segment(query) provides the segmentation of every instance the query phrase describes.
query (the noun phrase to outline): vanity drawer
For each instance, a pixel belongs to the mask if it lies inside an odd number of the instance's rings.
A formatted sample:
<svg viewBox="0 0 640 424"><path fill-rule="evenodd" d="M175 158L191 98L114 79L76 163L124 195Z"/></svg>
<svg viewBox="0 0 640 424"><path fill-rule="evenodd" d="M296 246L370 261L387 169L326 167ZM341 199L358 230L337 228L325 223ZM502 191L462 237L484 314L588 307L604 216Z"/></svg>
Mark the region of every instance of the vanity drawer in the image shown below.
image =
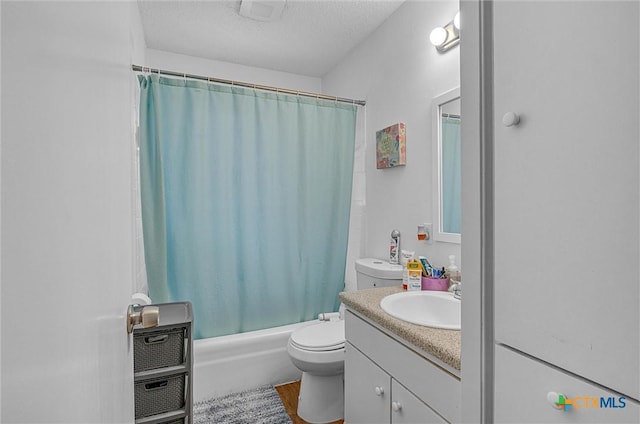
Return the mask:
<svg viewBox="0 0 640 424"><path fill-rule="evenodd" d="M495 352L495 383L494 414L495 422L502 423L638 423L640 419L640 406L635 402L616 393L610 392L587 381L537 360L523 355L504 346L497 344ZM566 411L555 408L547 399L548 392L560 393L576 404Z"/></svg>

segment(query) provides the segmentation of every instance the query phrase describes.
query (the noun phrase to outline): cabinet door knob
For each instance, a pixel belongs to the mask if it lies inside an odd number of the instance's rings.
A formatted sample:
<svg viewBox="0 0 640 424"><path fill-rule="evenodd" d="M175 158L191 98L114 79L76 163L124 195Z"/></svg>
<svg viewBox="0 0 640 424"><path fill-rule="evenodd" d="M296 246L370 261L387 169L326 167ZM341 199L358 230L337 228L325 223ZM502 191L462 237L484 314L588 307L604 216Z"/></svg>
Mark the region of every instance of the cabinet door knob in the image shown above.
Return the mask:
<svg viewBox="0 0 640 424"><path fill-rule="evenodd" d="M402 404L401 406L400 402L394 401L392 403L392 408L394 412L399 412L402 408Z"/></svg>
<svg viewBox="0 0 640 424"><path fill-rule="evenodd" d="M560 410L564 410L565 408L565 402L566 398L563 394L556 392L551 391L547 393L547 400L554 409Z"/></svg>
<svg viewBox="0 0 640 424"><path fill-rule="evenodd" d="M375 388L375 392L377 396L382 396L384 393L384 388L379 386L376 386Z"/></svg>
<svg viewBox="0 0 640 424"><path fill-rule="evenodd" d="M502 122L504 126L509 127L518 125L520 121L520 116L514 112L506 112L502 118Z"/></svg>

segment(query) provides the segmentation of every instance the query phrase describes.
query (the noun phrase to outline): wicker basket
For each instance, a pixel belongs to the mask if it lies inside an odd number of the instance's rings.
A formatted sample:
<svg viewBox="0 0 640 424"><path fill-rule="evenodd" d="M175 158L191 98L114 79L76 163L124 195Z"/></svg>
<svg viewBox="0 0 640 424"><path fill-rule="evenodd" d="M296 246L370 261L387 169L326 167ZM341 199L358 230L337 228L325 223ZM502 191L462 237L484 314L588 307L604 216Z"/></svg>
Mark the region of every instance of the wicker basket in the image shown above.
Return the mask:
<svg viewBox="0 0 640 424"><path fill-rule="evenodd" d="M135 396L135 415L136 419L185 408L185 383L186 376L182 374L147 380L136 383L134 388Z"/></svg>
<svg viewBox="0 0 640 424"><path fill-rule="evenodd" d="M134 335L134 372L145 371L165 367L180 365L184 363L185 353L185 337L183 327L178 329L144 333Z"/></svg>

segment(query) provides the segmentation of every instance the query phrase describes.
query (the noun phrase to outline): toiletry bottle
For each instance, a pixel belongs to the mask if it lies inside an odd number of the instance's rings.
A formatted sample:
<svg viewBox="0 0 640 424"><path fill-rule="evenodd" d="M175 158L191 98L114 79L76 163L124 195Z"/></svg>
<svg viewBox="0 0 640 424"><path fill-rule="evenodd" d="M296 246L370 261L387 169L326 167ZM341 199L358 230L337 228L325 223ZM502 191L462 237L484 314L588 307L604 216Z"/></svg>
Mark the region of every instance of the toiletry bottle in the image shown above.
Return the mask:
<svg viewBox="0 0 640 424"><path fill-rule="evenodd" d="M402 265L403 269L402 284L403 290L407 290L408 284L408 275L407 263L414 259L415 252L411 251L401 250L400 261L401 266Z"/></svg>
<svg viewBox="0 0 640 424"><path fill-rule="evenodd" d="M399 264L400 240L400 232L395 229L391 232L390 249L390 264Z"/></svg>
<svg viewBox="0 0 640 424"><path fill-rule="evenodd" d="M407 269L408 273L407 284L407 291L419 291L422 287L421 283L422 275L422 267L420 264L420 262L415 259L407 262Z"/></svg>
<svg viewBox="0 0 640 424"><path fill-rule="evenodd" d="M446 269L446 276L449 278L450 284L460 283L461 279L461 273L459 269L455 263L455 255L449 255L449 264Z"/></svg>
<svg viewBox="0 0 640 424"><path fill-rule="evenodd" d="M408 265L408 261L403 268L402 283L402 289L405 291L407 291L408 287L408 283L409 271L407 267Z"/></svg>

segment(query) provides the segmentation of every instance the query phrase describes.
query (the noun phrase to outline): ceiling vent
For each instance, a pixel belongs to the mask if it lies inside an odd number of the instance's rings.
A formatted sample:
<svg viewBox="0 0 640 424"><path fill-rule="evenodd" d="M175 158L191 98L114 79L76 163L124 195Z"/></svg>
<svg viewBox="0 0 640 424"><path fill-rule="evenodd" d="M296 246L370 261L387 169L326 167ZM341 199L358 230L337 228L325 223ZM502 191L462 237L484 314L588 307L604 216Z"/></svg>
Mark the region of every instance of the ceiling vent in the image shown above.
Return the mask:
<svg viewBox="0 0 640 424"><path fill-rule="evenodd" d="M279 20L282 16L286 4L286 0L242 0L240 4L239 14L244 17L259 21L269 22Z"/></svg>

